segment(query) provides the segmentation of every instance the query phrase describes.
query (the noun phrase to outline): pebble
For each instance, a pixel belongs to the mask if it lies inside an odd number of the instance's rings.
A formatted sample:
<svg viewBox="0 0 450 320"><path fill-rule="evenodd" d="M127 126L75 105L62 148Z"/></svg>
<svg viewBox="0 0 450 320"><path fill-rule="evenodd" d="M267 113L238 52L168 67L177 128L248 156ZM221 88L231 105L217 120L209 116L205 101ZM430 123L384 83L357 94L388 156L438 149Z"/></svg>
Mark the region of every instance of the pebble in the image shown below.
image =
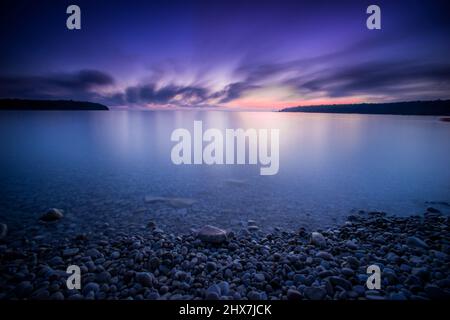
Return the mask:
<svg viewBox="0 0 450 320"><path fill-rule="evenodd" d="M77 248L70 248L63 250L63 254L62 252L63 257L70 257L76 255L79 251L79 249Z"/></svg>
<svg viewBox="0 0 450 320"><path fill-rule="evenodd" d="M347 280L341 277L337 276L334 276L330 277L330 280L333 285L339 286L346 290L351 290L352 288L352 283Z"/></svg>
<svg viewBox="0 0 450 320"><path fill-rule="evenodd" d="M0 226L0 240L2 240L6 238L8 232L8 228L6 224L1 223Z"/></svg>
<svg viewBox="0 0 450 320"><path fill-rule="evenodd" d="M333 260L333 256L329 253L324 251L319 251L316 255L316 257L326 260Z"/></svg>
<svg viewBox="0 0 450 320"><path fill-rule="evenodd" d="M287 292L287 299L290 300L301 300L302 298L302 296L300 292L296 290L292 289L289 289Z"/></svg>
<svg viewBox="0 0 450 320"><path fill-rule="evenodd" d="M55 208L50 208L47 212L42 215L41 214L40 220L46 222L51 222L59 220L64 217L63 212L62 210Z"/></svg>
<svg viewBox="0 0 450 320"><path fill-rule="evenodd" d="M152 287L154 279L153 275L151 273L147 272L138 272L140 273L136 273L136 281L140 284L145 287Z"/></svg>
<svg viewBox="0 0 450 320"><path fill-rule="evenodd" d="M312 244L319 247L325 247L326 243L325 237L320 233L318 232L312 232L311 235L311 244Z"/></svg>
<svg viewBox="0 0 450 320"><path fill-rule="evenodd" d="M201 241L208 243L216 244L220 244L226 241L227 239L227 235L226 231L216 227L208 225L206 225L199 230L197 236Z"/></svg>
<svg viewBox="0 0 450 320"><path fill-rule="evenodd" d="M265 277L264 274L260 273L256 273L254 276L255 280L261 282L265 281Z"/></svg>
<svg viewBox="0 0 450 320"><path fill-rule="evenodd" d="M424 249L428 249L428 245L422 240L417 237L413 236L409 237L408 236L407 243L410 246L421 248Z"/></svg>
<svg viewBox="0 0 450 320"><path fill-rule="evenodd" d="M216 270L217 268L216 263L214 262L209 261L209 263L208 261L206 265L206 269L208 272L212 272Z"/></svg>
<svg viewBox="0 0 450 320"><path fill-rule="evenodd" d="M450 272L448 268L449 218L432 213L421 217L392 217L376 213L350 219L346 224L323 233L303 231L292 232L275 227L265 235L261 227L258 232L248 232L247 227L257 223L242 220L239 225L245 231L227 235L224 230L212 226L218 241L200 237L199 233L179 234L149 231L145 226L138 226L130 232L114 230L114 224L98 223L104 232L92 233L87 230L83 238L74 237L81 232L63 224L43 228L38 226L29 232L30 236L10 234L0 242L0 259L2 263L2 280L0 284L0 298L27 299L66 299L70 300L91 299L250 299L255 300L276 299L309 299L313 300L338 299L402 300L407 299L448 299L450 291ZM367 278L366 269L369 264L378 264L382 271L382 290L368 290L365 285ZM82 286L80 291L66 289L65 284L67 278L66 267L70 264L79 265L82 272ZM65 237L53 237L61 231Z"/></svg>
<svg viewBox="0 0 450 320"><path fill-rule="evenodd" d="M307 287L306 289L305 287L304 293L307 298L313 300L323 300L326 296L326 290L322 289L324 288L316 287Z"/></svg>
<svg viewBox="0 0 450 320"><path fill-rule="evenodd" d="M85 295L85 296L92 292L92 293L96 294L100 289L99 285L97 283L93 282L90 282L83 287L82 288L83 295Z"/></svg>

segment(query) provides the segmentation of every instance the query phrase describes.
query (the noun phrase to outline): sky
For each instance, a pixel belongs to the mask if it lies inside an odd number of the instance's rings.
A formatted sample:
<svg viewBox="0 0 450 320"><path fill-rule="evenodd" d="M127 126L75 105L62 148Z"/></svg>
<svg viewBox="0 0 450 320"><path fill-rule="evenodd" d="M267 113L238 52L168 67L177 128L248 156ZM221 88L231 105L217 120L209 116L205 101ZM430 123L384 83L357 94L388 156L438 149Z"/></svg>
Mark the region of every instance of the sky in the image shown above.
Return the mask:
<svg viewBox="0 0 450 320"><path fill-rule="evenodd" d="M98 102L114 108L193 108L239 110L276 110L286 107L306 105L446 99L450 97L450 6L444 1L330 1L236 0L92 1L37 1L3 0L0 5L0 98L68 99ZM66 7L76 3L81 9L81 30L67 30L66 25ZM377 4L381 9L381 30L370 30L366 28L367 6Z"/></svg>

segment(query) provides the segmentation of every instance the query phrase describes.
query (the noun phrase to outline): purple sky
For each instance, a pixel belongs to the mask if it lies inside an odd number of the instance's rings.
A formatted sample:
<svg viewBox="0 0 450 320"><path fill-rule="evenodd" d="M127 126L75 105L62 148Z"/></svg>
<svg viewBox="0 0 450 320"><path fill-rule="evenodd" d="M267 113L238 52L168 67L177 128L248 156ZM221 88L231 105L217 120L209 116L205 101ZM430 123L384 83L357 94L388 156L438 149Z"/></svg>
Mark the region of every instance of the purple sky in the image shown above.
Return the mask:
<svg viewBox="0 0 450 320"><path fill-rule="evenodd" d="M444 1L275 1L133 1L2 1L0 27L2 46L0 57L0 97L68 99L87 100L103 103L109 106L162 108L173 107L248 109L277 109L289 106L331 103L368 102L450 98L450 27L449 10ZM78 3L82 12L82 30L70 31L65 28L66 6ZM371 4L380 5L382 13L382 30L367 30L365 9Z"/></svg>

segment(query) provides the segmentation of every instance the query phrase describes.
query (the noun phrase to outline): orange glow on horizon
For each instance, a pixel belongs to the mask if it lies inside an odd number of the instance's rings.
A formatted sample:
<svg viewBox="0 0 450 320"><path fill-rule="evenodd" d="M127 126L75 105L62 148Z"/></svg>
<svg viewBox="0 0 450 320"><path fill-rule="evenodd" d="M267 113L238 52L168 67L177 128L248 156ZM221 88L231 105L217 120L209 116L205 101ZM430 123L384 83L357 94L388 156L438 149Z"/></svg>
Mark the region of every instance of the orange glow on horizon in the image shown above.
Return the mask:
<svg viewBox="0 0 450 320"><path fill-rule="evenodd" d="M226 105L228 108L237 110L240 109L272 110L277 110L285 108L301 106L333 105L336 104L350 104L363 103L368 101L363 97L345 97L343 98L323 98L307 100L287 101L271 101L254 99L254 98L249 99L247 98L234 100L233 102Z"/></svg>

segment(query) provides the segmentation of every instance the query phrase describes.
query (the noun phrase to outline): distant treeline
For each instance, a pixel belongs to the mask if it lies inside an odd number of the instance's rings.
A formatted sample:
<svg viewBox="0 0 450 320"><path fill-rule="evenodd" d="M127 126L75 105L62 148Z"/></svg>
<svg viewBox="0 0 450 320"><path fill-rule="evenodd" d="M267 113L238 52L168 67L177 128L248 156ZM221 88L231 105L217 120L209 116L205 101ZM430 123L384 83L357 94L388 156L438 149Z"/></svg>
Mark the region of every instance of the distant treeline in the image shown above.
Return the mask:
<svg viewBox="0 0 450 320"><path fill-rule="evenodd" d="M281 112L301 112L324 113L344 113L367 114L381 114L404 115L429 115L450 116L450 100L437 100L433 101L418 101L406 102L384 103L374 103L352 104L327 105L313 106L301 106L282 109Z"/></svg>
<svg viewBox="0 0 450 320"><path fill-rule="evenodd" d="M87 102L83 101L63 100L38 100L16 99L0 99L0 110L53 110L57 111L72 110L109 110L108 107L98 103Z"/></svg>

